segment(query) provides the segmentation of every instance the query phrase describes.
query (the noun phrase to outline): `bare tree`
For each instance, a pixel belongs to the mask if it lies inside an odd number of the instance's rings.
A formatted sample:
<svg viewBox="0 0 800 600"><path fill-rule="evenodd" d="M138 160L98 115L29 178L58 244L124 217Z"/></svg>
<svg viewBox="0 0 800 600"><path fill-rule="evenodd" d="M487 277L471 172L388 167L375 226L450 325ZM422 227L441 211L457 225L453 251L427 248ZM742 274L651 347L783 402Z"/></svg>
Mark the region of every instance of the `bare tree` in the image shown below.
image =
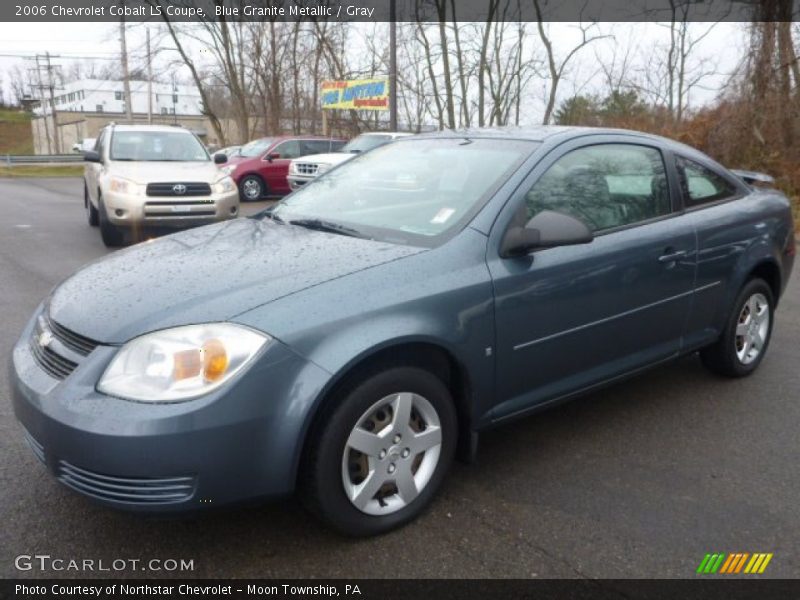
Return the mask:
<svg viewBox="0 0 800 600"><path fill-rule="evenodd" d="M714 29L718 23L702 24L691 22L692 3L687 0L670 0L671 21L660 26L668 28L669 40L667 44L650 44L644 49L646 66L642 67L640 82L637 87L654 105L665 107L676 123L683 120L692 91L703 86L707 79L718 74L717 61L709 56L700 56L698 50L701 43Z"/></svg>
<svg viewBox="0 0 800 600"><path fill-rule="evenodd" d="M550 80L548 85L547 100L542 124L549 124L555 105L559 85L571 60L584 48L596 41L611 36L595 33L597 23L586 24L581 23L577 26L581 34L581 38L577 45L568 50L562 57L558 58L554 46L543 21L543 13L541 7L541 0L533 0L534 8L536 13L538 31L546 52L549 75Z"/></svg>
<svg viewBox="0 0 800 600"><path fill-rule="evenodd" d="M14 65L7 71L8 83L12 96L11 101L17 105L21 105L26 96L30 95L32 83L29 71L23 69L18 65Z"/></svg>

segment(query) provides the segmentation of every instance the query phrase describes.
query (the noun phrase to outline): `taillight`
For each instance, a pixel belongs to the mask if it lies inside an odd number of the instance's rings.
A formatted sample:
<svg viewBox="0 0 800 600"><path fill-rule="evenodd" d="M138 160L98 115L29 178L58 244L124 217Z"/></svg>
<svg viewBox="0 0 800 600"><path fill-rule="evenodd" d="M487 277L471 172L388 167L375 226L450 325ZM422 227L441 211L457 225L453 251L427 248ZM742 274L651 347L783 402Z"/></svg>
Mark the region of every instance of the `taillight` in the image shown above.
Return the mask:
<svg viewBox="0 0 800 600"><path fill-rule="evenodd" d="M790 233L788 237L786 246L784 252L785 256L790 257L794 257L796 254L796 246L797 246L794 235Z"/></svg>

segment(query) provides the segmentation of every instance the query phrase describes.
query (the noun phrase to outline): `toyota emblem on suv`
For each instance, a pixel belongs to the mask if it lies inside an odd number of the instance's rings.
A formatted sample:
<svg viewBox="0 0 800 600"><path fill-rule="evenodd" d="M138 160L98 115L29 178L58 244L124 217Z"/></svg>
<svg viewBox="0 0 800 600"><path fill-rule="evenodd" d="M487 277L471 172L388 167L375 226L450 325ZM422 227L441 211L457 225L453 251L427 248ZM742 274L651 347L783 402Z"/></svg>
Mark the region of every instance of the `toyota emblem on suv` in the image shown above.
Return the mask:
<svg viewBox="0 0 800 600"><path fill-rule="evenodd" d="M177 195L181 195L185 194L187 190L187 186L183 184L175 184L172 188L173 192Z"/></svg>

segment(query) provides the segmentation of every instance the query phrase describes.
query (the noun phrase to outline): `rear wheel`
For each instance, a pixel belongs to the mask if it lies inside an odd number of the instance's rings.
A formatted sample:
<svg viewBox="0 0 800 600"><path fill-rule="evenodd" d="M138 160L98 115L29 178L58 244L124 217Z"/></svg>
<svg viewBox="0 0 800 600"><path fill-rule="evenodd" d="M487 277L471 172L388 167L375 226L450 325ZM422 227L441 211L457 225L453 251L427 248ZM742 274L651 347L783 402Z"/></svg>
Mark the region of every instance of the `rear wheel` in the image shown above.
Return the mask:
<svg viewBox="0 0 800 600"><path fill-rule="evenodd" d="M123 245L125 240L122 228L116 226L111 223L108 218L107 213L102 197L98 197L99 208L98 212L99 218L99 225L102 240L107 247L118 247Z"/></svg>
<svg viewBox="0 0 800 600"><path fill-rule="evenodd" d="M255 175L248 175L241 180L239 184L239 188L241 199L245 201L256 201L262 198L266 192L266 186L262 179Z"/></svg>
<svg viewBox="0 0 800 600"><path fill-rule="evenodd" d="M301 488L304 500L310 509L342 533L359 536L383 533L404 524L418 516L430 503L452 462L456 446L457 421L452 399L445 385L435 375L416 367L394 367L371 374L342 393L336 406L325 422L307 455Z"/></svg>
<svg viewBox="0 0 800 600"><path fill-rule="evenodd" d="M89 197L88 188L84 182L84 205L87 215L87 220L89 225L94 227L98 226L99 222L99 217L98 210L94 206L91 201Z"/></svg>
<svg viewBox="0 0 800 600"><path fill-rule="evenodd" d="M770 286L763 279L752 279L743 287L734 304L723 334L715 344L702 350L700 354L704 365L714 372L730 377L742 377L751 374L762 361L768 347L772 332L774 300Z"/></svg>

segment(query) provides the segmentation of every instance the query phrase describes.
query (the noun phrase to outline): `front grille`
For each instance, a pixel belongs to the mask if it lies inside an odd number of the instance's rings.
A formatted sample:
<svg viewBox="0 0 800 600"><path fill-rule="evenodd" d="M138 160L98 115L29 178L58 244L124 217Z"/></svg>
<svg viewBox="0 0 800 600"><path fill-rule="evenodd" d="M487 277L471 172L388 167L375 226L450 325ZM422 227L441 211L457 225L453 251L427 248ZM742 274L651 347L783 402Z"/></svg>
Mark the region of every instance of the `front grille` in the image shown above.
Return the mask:
<svg viewBox="0 0 800 600"><path fill-rule="evenodd" d="M167 477L119 477L106 475L80 468L62 460L58 464L58 480L74 490L97 499L130 504L165 504L185 501L193 496L196 486L196 478L191 476Z"/></svg>
<svg viewBox="0 0 800 600"><path fill-rule="evenodd" d="M50 375L57 379L65 379L76 368L81 357L87 356L100 344L89 338L76 333L49 318L46 312L38 317L36 326L33 330L29 343L30 350L37 364Z"/></svg>
<svg viewBox="0 0 800 600"><path fill-rule="evenodd" d="M38 460L44 463L46 462L45 457L44 449L42 445L32 436L28 430L23 428L25 438L31 449Z"/></svg>
<svg viewBox="0 0 800 600"><path fill-rule="evenodd" d="M163 182L161 183L151 183L147 185L146 192L147 196L175 197L207 196L211 194L211 188L208 183L200 182Z"/></svg>
<svg viewBox="0 0 800 600"><path fill-rule="evenodd" d="M77 367L77 363L61 356L47 346L40 344L35 334L30 341L30 348L34 358L41 368L53 377L57 379L65 379Z"/></svg>
<svg viewBox="0 0 800 600"><path fill-rule="evenodd" d="M297 174L306 175L316 175L318 170L318 165L314 163L295 163L295 169Z"/></svg>
<svg viewBox="0 0 800 600"><path fill-rule="evenodd" d="M67 347L81 355L85 356L92 352L99 344L99 343L91 339L76 333L64 327L49 318L47 323L55 338Z"/></svg>

